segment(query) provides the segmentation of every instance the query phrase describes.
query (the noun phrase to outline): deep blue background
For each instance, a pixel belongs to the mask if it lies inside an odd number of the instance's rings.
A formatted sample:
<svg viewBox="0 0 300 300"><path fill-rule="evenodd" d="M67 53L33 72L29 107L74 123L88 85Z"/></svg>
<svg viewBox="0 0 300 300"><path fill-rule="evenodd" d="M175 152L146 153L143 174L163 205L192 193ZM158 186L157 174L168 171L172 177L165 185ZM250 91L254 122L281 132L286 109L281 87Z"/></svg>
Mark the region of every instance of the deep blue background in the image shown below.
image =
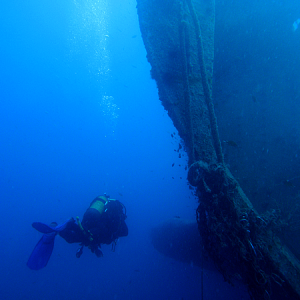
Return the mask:
<svg viewBox="0 0 300 300"><path fill-rule="evenodd" d="M150 69L140 34L134 1L78 0L58 1L14 0L0 5L0 117L1 121L0 134L1 145L0 152L1 233L2 241L0 249L1 271L0 299L200 299L200 269L165 257L156 251L150 243L149 230L162 221L175 216L194 219L197 202L187 184L185 167L187 163L186 154L179 158L177 150L180 138L159 101L155 82L150 79ZM50 262L45 269L35 272L26 268L26 262L40 234L30 227L33 221L52 222L62 222L72 216L82 215L94 197L105 192L124 203L127 208L129 236L120 240L115 253L110 252L110 247L103 247L104 257L99 259L86 250L80 260L75 257L77 246L68 244L58 237ZM248 299L238 287L234 288L224 282L220 274L204 270L204 299ZM237 21L236 15L224 14L217 9L217 38L224 38L223 26L218 23L232 20L234 26ZM300 8L293 2L299 13L282 19L283 30L291 30L292 22L300 16ZM223 62L222 55L231 51L217 47L216 61ZM217 1L218 8L227 6L221 1ZM225 135L226 129L222 127L221 135ZM223 65L216 70L222 72Z"/></svg>

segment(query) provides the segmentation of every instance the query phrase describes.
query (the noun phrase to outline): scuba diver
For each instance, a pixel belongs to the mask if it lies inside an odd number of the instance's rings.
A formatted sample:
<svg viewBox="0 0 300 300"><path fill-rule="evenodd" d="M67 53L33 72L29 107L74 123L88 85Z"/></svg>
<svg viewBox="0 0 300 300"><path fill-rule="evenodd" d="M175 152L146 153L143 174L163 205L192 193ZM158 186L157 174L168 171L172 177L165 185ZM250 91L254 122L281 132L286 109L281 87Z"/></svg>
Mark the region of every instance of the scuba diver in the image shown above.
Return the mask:
<svg viewBox="0 0 300 300"><path fill-rule="evenodd" d="M123 237L128 235L128 228L125 222L126 217L126 207L119 201L114 199L110 199L108 195L104 194L105 195L96 197L91 203L84 215L82 221L79 220L79 217L71 218L61 225L57 225L57 223L52 223L49 225L39 222L35 222L31 225L37 230L44 234L35 247L27 263L28 267L33 270L38 270L46 266L49 260L53 250L55 237L58 234L69 243L79 243L80 247L76 253L76 257L78 258L82 255L84 246L88 247L98 258L104 255L100 249L102 244L112 244L112 251L115 250L116 243L119 237Z"/></svg>

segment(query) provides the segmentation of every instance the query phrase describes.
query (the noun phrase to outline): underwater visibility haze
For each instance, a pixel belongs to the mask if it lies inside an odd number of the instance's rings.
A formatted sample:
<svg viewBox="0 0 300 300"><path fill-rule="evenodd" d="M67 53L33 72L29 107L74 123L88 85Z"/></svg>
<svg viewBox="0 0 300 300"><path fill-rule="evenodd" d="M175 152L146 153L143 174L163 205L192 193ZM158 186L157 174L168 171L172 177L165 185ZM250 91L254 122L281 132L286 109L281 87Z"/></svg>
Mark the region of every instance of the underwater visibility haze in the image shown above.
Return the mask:
<svg viewBox="0 0 300 300"><path fill-rule="evenodd" d="M17 1L0 4L0 53L1 57L0 88L1 147L0 152L1 233L2 243L0 248L1 272L0 299L18 299L74 299L250 299L245 286L237 279L234 286L227 283L205 254L205 265L186 254L172 253L173 243L183 240L185 233L161 238L156 246L152 229L169 220L190 224L196 221L197 198L187 180L188 159L183 142L159 99L155 81L151 79L150 69L139 27L135 1L102 0ZM292 236L294 243L289 245L299 257L300 174L299 169L300 149L299 130L300 97L299 82L300 6L298 1L230 1L216 0L215 49L213 96L225 161L258 211L262 213L281 211L283 219L291 225L281 237L287 240ZM126 208L129 235L118 239L114 253L109 245L102 245L103 257L98 257L86 248L80 258L75 257L79 245L66 243L60 236L56 237L52 255L46 267L38 271L30 270L26 264L35 245L43 235L30 226L34 222L63 224L71 217L82 216L94 198L105 193L122 202Z"/></svg>

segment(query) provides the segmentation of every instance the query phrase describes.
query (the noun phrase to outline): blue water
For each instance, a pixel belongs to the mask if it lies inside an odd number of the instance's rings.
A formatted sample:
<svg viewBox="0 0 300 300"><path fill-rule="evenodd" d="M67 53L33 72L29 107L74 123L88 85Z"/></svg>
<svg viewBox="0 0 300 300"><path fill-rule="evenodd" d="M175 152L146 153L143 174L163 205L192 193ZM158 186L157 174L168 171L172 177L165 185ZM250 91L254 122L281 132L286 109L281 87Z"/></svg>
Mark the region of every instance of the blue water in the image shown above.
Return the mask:
<svg viewBox="0 0 300 300"><path fill-rule="evenodd" d="M135 1L79 0L58 1L16 0L0 4L0 57L1 61L0 76L0 138L1 142L0 157L1 226L0 231L2 239L0 250L1 271L0 299L44 299L201 299L201 270L197 267L172 260L157 252L150 243L149 230L164 220L177 216L194 220L197 201L187 184L186 173L187 158L184 152L177 152L180 141L176 130L159 100L155 82L150 79L150 69L139 30ZM103 246L104 257L98 258L86 249L79 260L75 256L77 245L71 245L57 237L54 250L47 267L39 271L32 271L25 265L34 246L41 236L30 225L35 221L49 223L53 221L60 223L72 216L82 216L91 201L104 192L121 201L127 208L129 236L119 239L115 253L111 252L109 246ZM249 299L243 287L238 284L235 288L224 282L222 276L215 272L204 270L204 299ZM300 13L291 17L292 23L300 17Z"/></svg>

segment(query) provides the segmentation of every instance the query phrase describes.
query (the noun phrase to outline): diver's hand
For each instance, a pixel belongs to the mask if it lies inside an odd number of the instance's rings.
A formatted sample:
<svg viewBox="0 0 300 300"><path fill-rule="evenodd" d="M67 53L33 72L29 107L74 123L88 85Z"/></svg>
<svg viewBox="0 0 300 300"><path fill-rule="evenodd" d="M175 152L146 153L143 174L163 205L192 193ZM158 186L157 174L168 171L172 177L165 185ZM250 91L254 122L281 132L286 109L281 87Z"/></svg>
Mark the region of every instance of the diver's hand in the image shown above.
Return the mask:
<svg viewBox="0 0 300 300"><path fill-rule="evenodd" d="M79 258L80 258L83 252L83 247L85 246L82 246L79 248L78 249L76 252L76 257Z"/></svg>
<svg viewBox="0 0 300 300"><path fill-rule="evenodd" d="M101 250L97 247L95 249L95 253L97 257L103 257L103 254Z"/></svg>

